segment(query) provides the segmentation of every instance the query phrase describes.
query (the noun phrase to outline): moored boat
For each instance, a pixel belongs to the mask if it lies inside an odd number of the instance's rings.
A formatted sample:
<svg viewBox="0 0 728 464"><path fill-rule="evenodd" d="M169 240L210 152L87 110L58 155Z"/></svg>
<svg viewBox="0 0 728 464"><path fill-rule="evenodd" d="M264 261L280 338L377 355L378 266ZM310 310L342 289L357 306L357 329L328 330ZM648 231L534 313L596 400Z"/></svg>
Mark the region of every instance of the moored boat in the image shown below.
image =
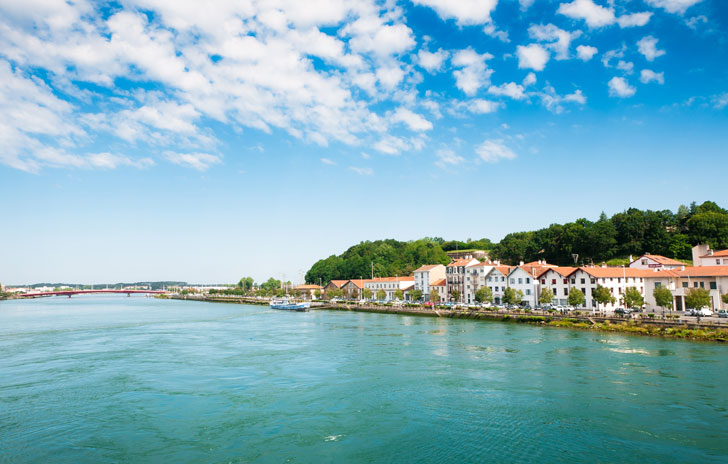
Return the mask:
<svg viewBox="0 0 728 464"><path fill-rule="evenodd" d="M306 302L297 303L284 298L285 299L275 299L270 302L270 307L273 309L287 310L304 312L309 310L310 303Z"/></svg>

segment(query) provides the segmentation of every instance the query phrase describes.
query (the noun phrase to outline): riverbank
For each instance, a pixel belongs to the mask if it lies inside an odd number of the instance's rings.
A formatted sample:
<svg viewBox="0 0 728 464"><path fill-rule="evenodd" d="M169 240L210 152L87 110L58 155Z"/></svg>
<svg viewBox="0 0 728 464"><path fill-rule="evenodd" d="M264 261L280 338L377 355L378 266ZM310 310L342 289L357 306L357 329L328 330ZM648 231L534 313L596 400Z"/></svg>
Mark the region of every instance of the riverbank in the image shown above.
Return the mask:
<svg viewBox="0 0 728 464"><path fill-rule="evenodd" d="M350 311L446 318L484 320L504 322L533 324L552 327L620 333L704 341L728 342L728 326L711 323L681 320L639 319L612 317L597 317L589 315L567 315L500 311L474 310L431 309L420 306L389 306L334 304L327 302L312 302L311 310L327 310ZM243 297L229 297L217 296L213 297L191 296L164 296L173 299L234 304L269 305L269 300Z"/></svg>

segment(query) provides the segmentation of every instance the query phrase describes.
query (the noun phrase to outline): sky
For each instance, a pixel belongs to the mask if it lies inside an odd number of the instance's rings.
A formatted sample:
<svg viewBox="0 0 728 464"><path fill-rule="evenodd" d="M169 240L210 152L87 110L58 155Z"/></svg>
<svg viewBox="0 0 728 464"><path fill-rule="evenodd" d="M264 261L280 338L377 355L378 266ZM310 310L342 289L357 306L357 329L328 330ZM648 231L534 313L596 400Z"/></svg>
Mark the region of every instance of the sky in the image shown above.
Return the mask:
<svg viewBox="0 0 728 464"><path fill-rule="evenodd" d="M2 283L180 280L200 283L235 282L248 274L260 282L270 276L299 283L314 261L338 253L363 240L433 238L498 240L510 232L534 229L583 217L595 220L602 211L610 215L630 207L677 210L678 205L711 200L728 207L725 173L728 155L728 1L714 0L418 0L406 1L288 0L181 2L177 0L129 0L110 2L47 0L0 0L0 197L2 201L0 279Z"/></svg>

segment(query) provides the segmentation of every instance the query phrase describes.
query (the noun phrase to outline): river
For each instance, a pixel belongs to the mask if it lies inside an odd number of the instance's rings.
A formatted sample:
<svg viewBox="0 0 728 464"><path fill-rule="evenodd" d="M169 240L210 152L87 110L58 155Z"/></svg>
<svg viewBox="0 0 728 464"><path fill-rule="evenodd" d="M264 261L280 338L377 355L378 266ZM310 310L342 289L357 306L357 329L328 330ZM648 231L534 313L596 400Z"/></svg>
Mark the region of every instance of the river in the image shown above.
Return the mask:
<svg viewBox="0 0 728 464"><path fill-rule="evenodd" d="M333 311L281 312L258 306L216 304L120 296L84 296L0 302L0 462L88 463L287 462L386 462L397 463L538 462L700 463L728 462L728 345L714 344L494 322Z"/></svg>

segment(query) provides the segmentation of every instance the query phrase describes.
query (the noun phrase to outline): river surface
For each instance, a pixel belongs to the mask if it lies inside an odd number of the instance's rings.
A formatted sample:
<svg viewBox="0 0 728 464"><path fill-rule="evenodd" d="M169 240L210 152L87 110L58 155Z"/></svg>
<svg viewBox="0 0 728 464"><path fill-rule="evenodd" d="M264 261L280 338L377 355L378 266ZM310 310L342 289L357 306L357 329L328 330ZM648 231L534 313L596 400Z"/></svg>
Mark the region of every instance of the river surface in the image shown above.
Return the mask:
<svg viewBox="0 0 728 464"><path fill-rule="evenodd" d="M273 311L266 307L105 296L0 302L0 462L62 463L257 462L524 463L533 462L688 463L728 462L728 346L494 322L328 311L297 313Z"/></svg>

